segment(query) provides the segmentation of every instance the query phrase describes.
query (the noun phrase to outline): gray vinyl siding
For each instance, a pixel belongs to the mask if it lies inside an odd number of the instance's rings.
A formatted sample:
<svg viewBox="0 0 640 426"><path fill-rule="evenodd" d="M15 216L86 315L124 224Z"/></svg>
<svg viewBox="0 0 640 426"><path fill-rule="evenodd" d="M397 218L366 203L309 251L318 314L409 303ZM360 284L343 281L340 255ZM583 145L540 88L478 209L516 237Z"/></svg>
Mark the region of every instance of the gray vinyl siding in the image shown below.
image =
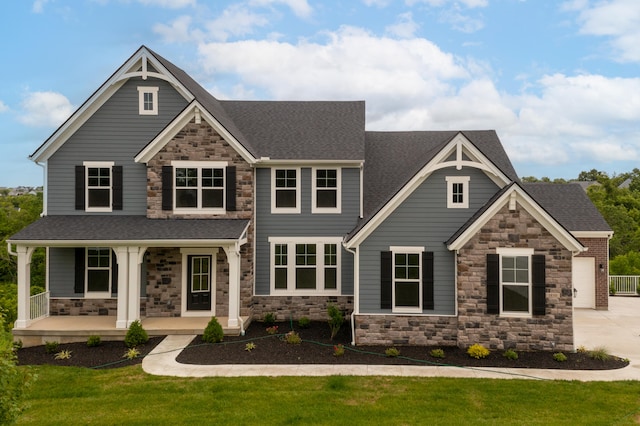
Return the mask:
<svg viewBox="0 0 640 426"><path fill-rule="evenodd" d="M114 161L116 165L123 165L123 209L103 214L126 215L146 215L146 165L133 162L134 156L156 136L188 103L169 83L161 80L151 79L144 81L140 79L131 79L126 83L85 122L48 161L48 215L98 214L75 210L75 180L74 167L86 161ZM158 86L158 115L139 115L138 86Z"/></svg>
<svg viewBox="0 0 640 426"><path fill-rule="evenodd" d="M380 308L380 252L389 251L391 246L419 246L434 253L434 309L424 313L443 315L455 315L455 260L454 253L448 250L444 242L500 189L482 171L472 168L464 168L461 170L445 169L434 172L360 245L360 313L377 313L392 312ZM445 180L446 176L469 176L469 209L447 209L447 184Z"/></svg>
<svg viewBox="0 0 640 426"><path fill-rule="evenodd" d="M342 237L354 228L360 213L360 168L342 168L342 205L340 214L311 214L312 168L301 168L301 214L271 214L271 169L259 168L256 172L256 268L255 291L256 295L268 295L270 291L270 246L268 241L269 237ZM341 248L341 295L353 295L353 255Z"/></svg>
<svg viewBox="0 0 640 426"><path fill-rule="evenodd" d="M75 277L75 248L49 248L49 289L51 297L81 297L84 295L74 293Z"/></svg>

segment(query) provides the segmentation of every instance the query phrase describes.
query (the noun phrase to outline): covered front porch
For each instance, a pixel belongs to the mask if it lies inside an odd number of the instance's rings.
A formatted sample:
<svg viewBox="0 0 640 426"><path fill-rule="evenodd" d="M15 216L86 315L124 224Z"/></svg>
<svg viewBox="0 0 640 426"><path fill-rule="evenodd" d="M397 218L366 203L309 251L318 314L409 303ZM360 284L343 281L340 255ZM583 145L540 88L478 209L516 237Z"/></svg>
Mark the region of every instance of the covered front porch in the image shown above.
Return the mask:
<svg viewBox="0 0 640 426"><path fill-rule="evenodd" d="M86 342L89 336L94 335L100 336L102 340L124 340L127 329L116 328L116 317L112 316L56 316L43 318L34 321L28 326L24 328L14 328L13 333L14 339L22 341L24 347L41 345L48 341L55 341L59 343L80 342ZM141 319L142 326L147 332L149 336L161 336L178 334L193 335L202 334L207 324L211 318L203 317L150 317ZM228 317L216 317L223 328L225 335L241 335L248 326L251 320L250 316L240 316L240 327L228 327Z"/></svg>

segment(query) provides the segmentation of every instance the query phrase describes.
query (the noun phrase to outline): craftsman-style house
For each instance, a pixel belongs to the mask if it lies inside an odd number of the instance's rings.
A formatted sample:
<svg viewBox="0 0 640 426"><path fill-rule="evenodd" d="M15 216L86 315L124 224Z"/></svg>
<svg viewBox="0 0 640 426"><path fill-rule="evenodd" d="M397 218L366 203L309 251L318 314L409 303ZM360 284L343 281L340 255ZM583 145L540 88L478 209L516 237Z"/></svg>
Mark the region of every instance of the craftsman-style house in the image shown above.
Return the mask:
<svg viewBox="0 0 640 426"><path fill-rule="evenodd" d="M306 317L325 320L327 303L338 304L350 317L354 344L428 344L465 346L477 342L496 348L572 350L573 344L572 310L576 307L607 309L608 240L613 233L578 185L522 184L494 131L365 132L365 102L218 101L182 70L143 45L80 108L29 157L45 167L45 201L43 217L11 237L8 244L18 260L18 315L13 334L26 344L87 338L89 334L119 337L135 319L156 333L193 332L193 320L219 318L227 333L242 333L250 322L273 312L281 319ZM29 298L29 263L35 247L47 248L47 292Z"/></svg>

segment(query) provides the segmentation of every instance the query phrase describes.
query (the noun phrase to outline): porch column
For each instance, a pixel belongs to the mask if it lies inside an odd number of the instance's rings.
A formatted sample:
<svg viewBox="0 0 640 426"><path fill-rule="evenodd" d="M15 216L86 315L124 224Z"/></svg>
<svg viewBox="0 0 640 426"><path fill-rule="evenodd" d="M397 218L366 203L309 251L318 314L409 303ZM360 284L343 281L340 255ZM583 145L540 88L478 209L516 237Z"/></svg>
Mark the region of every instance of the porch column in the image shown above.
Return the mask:
<svg viewBox="0 0 640 426"><path fill-rule="evenodd" d="M239 248L236 244L235 246L224 247L229 266L229 285L228 322L227 326L231 328L235 328L239 326L240 310L240 294L241 260Z"/></svg>
<svg viewBox="0 0 640 426"><path fill-rule="evenodd" d="M140 280L142 259L146 251L146 247L128 247L128 296L128 306L127 327L136 320L140 320Z"/></svg>
<svg viewBox="0 0 640 426"><path fill-rule="evenodd" d="M117 308L117 314L116 329L126 329L128 326L128 301L129 283L128 278L129 274L128 269L129 260L128 255L128 247L115 247L114 250L115 251L118 265L118 275L117 279L118 283Z"/></svg>
<svg viewBox="0 0 640 426"><path fill-rule="evenodd" d="M21 246L20 245L16 247L17 259L17 285L18 295L17 305L18 310L17 314L17 318L14 324L14 328L27 328L30 322L30 267L31 259L34 249L33 247Z"/></svg>

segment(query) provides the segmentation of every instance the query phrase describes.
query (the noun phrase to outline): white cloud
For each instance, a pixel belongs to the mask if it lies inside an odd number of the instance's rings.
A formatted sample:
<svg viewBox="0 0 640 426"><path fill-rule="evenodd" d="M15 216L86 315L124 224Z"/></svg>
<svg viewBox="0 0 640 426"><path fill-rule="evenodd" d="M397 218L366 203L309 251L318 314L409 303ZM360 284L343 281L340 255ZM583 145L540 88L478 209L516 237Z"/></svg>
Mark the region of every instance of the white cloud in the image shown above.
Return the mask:
<svg viewBox="0 0 640 426"><path fill-rule="evenodd" d="M312 7L308 4L307 0L251 0L249 5L256 6L263 6L261 7L269 6L277 4L283 4L289 7L295 15L302 18L306 18L310 17L313 11Z"/></svg>
<svg viewBox="0 0 640 426"><path fill-rule="evenodd" d="M175 9L184 8L190 6L196 6L196 0L136 0L140 3L149 6L156 6L166 8Z"/></svg>
<svg viewBox="0 0 640 426"><path fill-rule="evenodd" d="M487 7L489 2L488 0L405 0L405 3L410 6L417 4L426 4L433 7L442 7L447 5L451 5L457 7L461 5L467 8L472 8Z"/></svg>
<svg viewBox="0 0 640 426"><path fill-rule="evenodd" d="M0 101L0 113L6 112L10 109L9 108L1 99Z"/></svg>
<svg viewBox="0 0 640 426"><path fill-rule="evenodd" d="M419 26L414 20L411 12L400 14L396 23L385 28L385 32L393 36L401 38L410 38L414 36L416 32L419 28Z"/></svg>
<svg viewBox="0 0 640 426"><path fill-rule="evenodd" d="M72 114L74 107L64 95L55 92L47 91L45 92L34 92L28 93L21 104L22 108L22 114L19 119L22 123L30 126L43 127L54 127L58 126Z"/></svg>
<svg viewBox="0 0 640 426"><path fill-rule="evenodd" d="M637 0L610 0L596 3L593 7L587 3L567 4L565 9L579 11L578 19L581 24L580 34L608 37L616 59L623 62L636 62L640 61L640 25L640 8Z"/></svg>
<svg viewBox="0 0 640 426"><path fill-rule="evenodd" d="M252 34L256 27L263 27L269 24L269 20L264 16L251 11L244 5L240 4L236 4L225 9L219 17L214 20L210 21L205 25L207 29L207 34L212 40L225 41L232 36L242 36Z"/></svg>
<svg viewBox="0 0 640 426"><path fill-rule="evenodd" d="M32 12L37 13L43 13L44 11L44 5L50 0L35 0L33 3L32 8Z"/></svg>
<svg viewBox="0 0 640 426"><path fill-rule="evenodd" d="M155 24L153 27L153 31L162 37L165 42L170 43L183 43L200 40L204 37L203 32L197 29L191 30L190 28L192 21L192 17L184 15L177 18L168 25L164 24Z"/></svg>

